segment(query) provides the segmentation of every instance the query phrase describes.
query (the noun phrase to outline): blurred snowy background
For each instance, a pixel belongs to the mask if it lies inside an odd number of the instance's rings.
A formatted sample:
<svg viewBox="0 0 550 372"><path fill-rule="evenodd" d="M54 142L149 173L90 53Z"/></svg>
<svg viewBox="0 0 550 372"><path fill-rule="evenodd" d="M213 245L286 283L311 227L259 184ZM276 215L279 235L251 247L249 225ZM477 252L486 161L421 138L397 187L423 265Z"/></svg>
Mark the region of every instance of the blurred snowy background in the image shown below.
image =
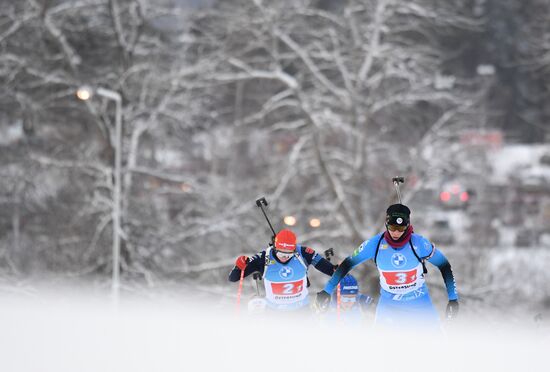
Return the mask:
<svg viewBox="0 0 550 372"><path fill-rule="evenodd" d="M103 87L122 96L121 183L121 297L194 296L233 303L237 288L226 281L236 255L251 255L265 248L271 234L254 200L264 195L270 203L268 212L277 230L284 226L283 217L293 216L299 241L321 252L332 246L340 260L382 227L385 208L396 200L390 177L405 176L402 192L417 232L433 240L453 264L464 312L485 317L506 312L528 321L550 310L550 104L550 3L546 0L361 0L208 0L0 0L0 293L35 298L48 288L84 285L90 293L107 294L111 285L116 134L114 101L96 95L83 102L74 95L80 86ZM355 272L365 293L377 295L377 283L373 265L365 265ZM439 272L432 268L430 280L435 301L442 307L446 301ZM312 270L313 293L328 279ZM245 285L245 297L255 293L251 280Z"/></svg>

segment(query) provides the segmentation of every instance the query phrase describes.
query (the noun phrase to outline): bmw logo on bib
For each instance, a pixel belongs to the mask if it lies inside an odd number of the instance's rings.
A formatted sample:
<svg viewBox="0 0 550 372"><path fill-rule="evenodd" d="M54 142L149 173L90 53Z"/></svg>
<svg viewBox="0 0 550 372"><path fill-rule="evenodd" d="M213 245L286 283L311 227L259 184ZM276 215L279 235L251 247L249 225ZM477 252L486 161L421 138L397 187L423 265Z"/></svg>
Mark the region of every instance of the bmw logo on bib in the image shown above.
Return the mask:
<svg viewBox="0 0 550 372"><path fill-rule="evenodd" d="M293 271L291 267L284 266L286 267L282 267L279 271L279 274L281 278L288 279L292 277L293 275Z"/></svg>
<svg viewBox="0 0 550 372"><path fill-rule="evenodd" d="M405 256L403 254L399 253L394 253L392 256L391 261L393 266L397 268L399 268L405 265L407 261Z"/></svg>

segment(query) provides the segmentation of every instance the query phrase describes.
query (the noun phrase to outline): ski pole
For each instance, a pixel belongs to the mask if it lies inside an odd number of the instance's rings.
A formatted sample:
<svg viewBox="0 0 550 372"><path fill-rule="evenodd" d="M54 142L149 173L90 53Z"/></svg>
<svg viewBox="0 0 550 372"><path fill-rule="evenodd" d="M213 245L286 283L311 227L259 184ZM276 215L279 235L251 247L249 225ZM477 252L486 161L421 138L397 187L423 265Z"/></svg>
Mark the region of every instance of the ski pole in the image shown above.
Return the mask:
<svg viewBox="0 0 550 372"><path fill-rule="evenodd" d="M274 241L276 234L274 229L263 207L264 206L268 207L267 206L268 204L265 198L266 197L263 197L256 200L256 206L257 206L261 209L266 220L273 234L272 239L272 241Z"/></svg>
<svg viewBox="0 0 550 372"><path fill-rule="evenodd" d="M339 323L341 319L340 314L341 316L341 293L340 284L338 284L337 289L337 320Z"/></svg>
<svg viewBox="0 0 550 372"><path fill-rule="evenodd" d="M404 183L404 177L403 177L397 176L399 177L394 177L393 176L392 181L395 187L398 198L399 204L402 204L402 202L400 190L400 183Z"/></svg>
<svg viewBox="0 0 550 372"><path fill-rule="evenodd" d="M341 303L340 288L340 284L338 284L337 287L337 320L340 321L340 313ZM331 259L331 256L334 256L334 249L332 248L330 248L324 251L324 253L326 258L330 263Z"/></svg>
<svg viewBox="0 0 550 372"><path fill-rule="evenodd" d="M236 308L235 310L237 315L239 315L240 311L240 304L242 291L244 279L244 270L245 269L241 270L239 285L237 296Z"/></svg>
<svg viewBox="0 0 550 372"><path fill-rule="evenodd" d="M261 281L261 277L259 272L254 272L253 274L253 278L256 283L256 293L258 297L260 297L259 282L260 279Z"/></svg>

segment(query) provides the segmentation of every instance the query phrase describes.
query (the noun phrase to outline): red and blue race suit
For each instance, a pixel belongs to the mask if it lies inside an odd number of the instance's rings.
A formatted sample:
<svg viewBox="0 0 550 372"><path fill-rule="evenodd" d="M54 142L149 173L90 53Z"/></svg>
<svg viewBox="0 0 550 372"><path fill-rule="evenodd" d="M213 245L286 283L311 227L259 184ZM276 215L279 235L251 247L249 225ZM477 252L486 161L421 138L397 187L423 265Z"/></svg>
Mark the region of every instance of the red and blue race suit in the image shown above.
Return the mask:
<svg viewBox="0 0 550 372"><path fill-rule="evenodd" d="M330 276L334 273L334 267L330 262L323 258L312 249L308 247L297 245L296 250L293 256L289 261L281 262L276 255L274 250L270 248L257 254L252 257L245 268L244 275L246 277L254 272L258 272L262 275L264 283L268 308L281 311L307 308L309 304L309 299L307 285L307 277L309 265L313 265L318 271ZM235 266L229 275L229 281L235 282L239 280L240 276L240 269Z"/></svg>

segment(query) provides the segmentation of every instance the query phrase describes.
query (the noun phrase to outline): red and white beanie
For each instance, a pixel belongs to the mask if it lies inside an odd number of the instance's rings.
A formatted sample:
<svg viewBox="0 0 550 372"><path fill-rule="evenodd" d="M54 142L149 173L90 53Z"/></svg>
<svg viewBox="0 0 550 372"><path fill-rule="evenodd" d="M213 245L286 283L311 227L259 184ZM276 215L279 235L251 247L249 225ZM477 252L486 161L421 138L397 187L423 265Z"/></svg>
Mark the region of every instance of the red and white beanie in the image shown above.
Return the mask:
<svg viewBox="0 0 550 372"><path fill-rule="evenodd" d="M275 248L280 251L290 252L294 252L296 248L296 236L291 230L283 229L276 235L275 240Z"/></svg>

